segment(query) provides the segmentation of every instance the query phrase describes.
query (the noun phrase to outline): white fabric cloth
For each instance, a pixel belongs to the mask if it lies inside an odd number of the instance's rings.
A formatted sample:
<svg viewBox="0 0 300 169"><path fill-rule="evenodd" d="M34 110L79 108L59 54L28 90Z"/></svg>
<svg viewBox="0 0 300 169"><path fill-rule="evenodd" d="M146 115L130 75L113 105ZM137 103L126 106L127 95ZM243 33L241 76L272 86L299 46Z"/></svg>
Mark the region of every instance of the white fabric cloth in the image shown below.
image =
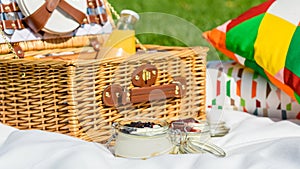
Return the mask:
<svg viewBox="0 0 300 169"><path fill-rule="evenodd" d="M129 159L115 157L102 145L85 141L59 134L33 130L31 131L20 131L4 125L0 125L0 168L3 169L94 169L157 169L194 169L198 168L211 169L219 168L234 169L280 169L284 168L291 169L298 169L300 165L300 127L293 123L287 121L273 122L267 118L256 117L245 113L233 111L228 111L223 113L222 118L231 129L227 135L213 140L216 144L222 147L228 155L224 158L216 157L210 154L163 155L145 160Z"/></svg>

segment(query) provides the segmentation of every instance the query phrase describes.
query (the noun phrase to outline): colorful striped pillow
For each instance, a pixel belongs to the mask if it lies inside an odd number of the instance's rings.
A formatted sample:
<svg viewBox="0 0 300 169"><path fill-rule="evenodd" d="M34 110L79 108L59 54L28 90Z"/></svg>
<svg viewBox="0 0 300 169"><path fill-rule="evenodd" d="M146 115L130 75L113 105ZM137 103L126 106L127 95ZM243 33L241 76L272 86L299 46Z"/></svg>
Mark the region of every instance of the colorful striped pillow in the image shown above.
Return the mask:
<svg viewBox="0 0 300 169"><path fill-rule="evenodd" d="M300 20L300 0L269 0L261 4L252 8L236 18L231 20L216 28L203 33L204 37L215 47L229 57L240 63L257 71L264 77L271 81L275 85L285 92L291 97L300 103Z"/></svg>

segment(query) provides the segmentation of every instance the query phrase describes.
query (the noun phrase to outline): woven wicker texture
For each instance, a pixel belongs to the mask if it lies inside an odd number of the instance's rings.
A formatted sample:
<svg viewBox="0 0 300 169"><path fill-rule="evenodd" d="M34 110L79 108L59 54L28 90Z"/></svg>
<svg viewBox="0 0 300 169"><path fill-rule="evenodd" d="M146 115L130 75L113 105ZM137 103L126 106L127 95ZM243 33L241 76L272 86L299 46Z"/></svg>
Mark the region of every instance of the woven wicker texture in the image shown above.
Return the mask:
<svg viewBox="0 0 300 169"><path fill-rule="evenodd" d="M79 55L78 60L16 59L0 59L0 119L2 123L21 129L38 129L66 134L90 141L103 142L107 141L111 135L111 127L112 123L129 117L152 117L169 120L168 121L181 118L193 117L197 119L205 119L205 81L206 57L207 49L202 47L192 48L176 47L146 46L159 51L153 52L141 53L128 57L112 57L104 59L88 60L82 60ZM132 72L138 67L146 63L150 63L158 68L158 78L155 85L169 84L175 76L180 76L185 77L187 81L187 93L185 97L181 98L171 98L166 100L162 100L117 107L107 107L102 102L102 94L104 89L109 85L114 84L118 84L127 89L132 88L131 80Z"/></svg>

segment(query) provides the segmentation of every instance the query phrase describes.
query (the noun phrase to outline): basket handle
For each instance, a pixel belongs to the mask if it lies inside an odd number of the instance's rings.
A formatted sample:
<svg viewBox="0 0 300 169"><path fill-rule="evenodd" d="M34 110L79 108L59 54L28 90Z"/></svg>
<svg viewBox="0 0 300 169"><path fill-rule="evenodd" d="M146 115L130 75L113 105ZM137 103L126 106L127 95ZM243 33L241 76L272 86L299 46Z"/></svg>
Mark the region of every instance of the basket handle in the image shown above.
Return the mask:
<svg viewBox="0 0 300 169"><path fill-rule="evenodd" d="M114 84L109 86L105 88L102 94L103 103L107 106L120 106L132 103L133 104L147 102L151 101L162 100L170 98L183 98L186 94L186 79L182 77L177 77L173 78L173 82L169 84L154 86L157 76L158 72L156 67L150 64L146 64L141 66L134 71L132 78L132 82L135 87L128 91L122 87L118 84Z"/></svg>

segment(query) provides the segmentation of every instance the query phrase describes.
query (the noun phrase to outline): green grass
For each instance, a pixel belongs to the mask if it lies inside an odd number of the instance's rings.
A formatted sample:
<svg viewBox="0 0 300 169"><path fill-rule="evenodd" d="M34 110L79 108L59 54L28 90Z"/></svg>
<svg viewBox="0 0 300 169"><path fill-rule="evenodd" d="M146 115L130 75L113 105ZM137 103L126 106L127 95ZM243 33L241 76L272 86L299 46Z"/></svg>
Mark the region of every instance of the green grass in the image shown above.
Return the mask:
<svg viewBox="0 0 300 169"><path fill-rule="evenodd" d="M140 14L141 18L136 27L137 36L143 44L155 44L167 46L209 46L211 49L208 60L217 59L219 54L220 59L226 59L226 57L219 53L214 51L214 50L206 41L202 39L201 34L204 31L209 30L223 23L232 18L236 17L251 7L257 5L266 0L108 0L119 13L123 9L130 9L134 10Z"/></svg>

